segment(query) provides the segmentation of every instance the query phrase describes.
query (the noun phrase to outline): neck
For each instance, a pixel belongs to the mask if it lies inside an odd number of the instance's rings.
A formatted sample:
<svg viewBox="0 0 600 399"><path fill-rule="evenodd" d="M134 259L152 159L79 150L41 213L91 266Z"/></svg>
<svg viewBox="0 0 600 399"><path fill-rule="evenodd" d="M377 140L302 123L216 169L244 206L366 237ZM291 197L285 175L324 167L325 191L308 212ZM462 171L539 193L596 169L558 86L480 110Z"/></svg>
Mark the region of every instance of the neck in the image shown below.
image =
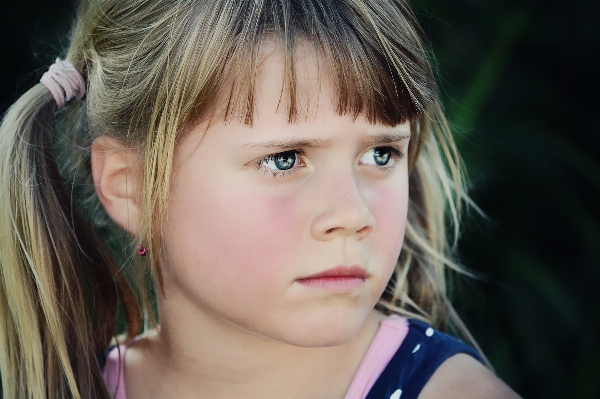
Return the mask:
<svg viewBox="0 0 600 399"><path fill-rule="evenodd" d="M202 397L221 398L296 398L342 398L378 328L382 315L374 311L370 314L358 333L351 339L341 345L311 348L289 345L242 329L232 323L196 309L186 309L179 301L177 309L167 309L169 304L162 302L160 315L170 315L161 319L161 325L157 334L153 337L138 341L128 350L126 363L128 399L159 397L197 397L198 392L202 392Z"/></svg>

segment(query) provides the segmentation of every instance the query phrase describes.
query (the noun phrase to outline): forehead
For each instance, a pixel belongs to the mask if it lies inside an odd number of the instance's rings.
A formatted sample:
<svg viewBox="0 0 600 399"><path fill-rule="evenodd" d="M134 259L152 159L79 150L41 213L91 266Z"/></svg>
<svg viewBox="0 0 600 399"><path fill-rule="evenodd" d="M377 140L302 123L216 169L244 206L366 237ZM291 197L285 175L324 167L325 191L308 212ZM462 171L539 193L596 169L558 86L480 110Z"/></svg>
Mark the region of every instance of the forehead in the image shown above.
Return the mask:
<svg viewBox="0 0 600 399"><path fill-rule="evenodd" d="M393 129L395 125L391 126L368 122L363 115L354 115L339 113L337 107L338 95L331 68L318 50L310 43L297 44L294 54L294 59L290 61L294 69L295 79L289 79L289 63L286 65L286 55L280 45L274 41L267 41L262 45L258 56L252 97L254 109L251 123L245 123L237 118L227 119L218 118L210 124L214 133L223 130L222 126L235 126L236 131L243 133L234 139L244 141L250 137L267 137L288 136L317 138L335 130L346 128L349 132L357 130L368 132L375 131L385 132ZM290 121L290 111L292 107L297 117ZM230 81L233 87L235 91L235 82Z"/></svg>
<svg viewBox="0 0 600 399"><path fill-rule="evenodd" d="M196 134L200 134L200 141L229 146L251 147L258 142L285 140L301 142L305 139L315 142L328 142L326 137L335 141L341 139L369 135L384 135L393 132L398 133L402 136L410 136L410 126L404 121L394 124L382 124L368 119L362 112L355 116L349 112L340 112L338 107L340 94L330 65L322 53L318 51L311 42L296 43L292 60L288 59L281 44L273 40L267 40L262 44L256 60L256 68L253 72L254 78L251 85L247 86L247 76L230 75L224 85L216 112L191 130ZM251 104L252 109L250 124L243 116L244 107ZM293 69L294 79L289 79L290 65ZM246 97L246 90L251 90L251 96ZM293 112L296 116L292 121L290 116Z"/></svg>
<svg viewBox="0 0 600 399"><path fill-rule="evenodd" d="M260 118L260 112L274 111L287 117L291 107L295 107L299 120L316 118L319 108L334 108L335 94L333 75L330 68L316 49L308 43L304 43L297 47L294 53L294 59L286 66L285 55L281 47L272 42L267 42L260 50L256 79L256 102L258 113L257 117ZM291 72L288 68L294 68L295 80L290 79L285 75ZM291 98L297 100L292 104Z"/></svg>
<svg viewBox="0 0 600 399"><path fill-rule="evenodd" d="M244 69L230 71L219 93L215 109L210 117L214 120L241 121L250 125L258 123L269 114L276 114L289 122L313 120L318 117L318 111L324 107L336 110L336 93L333 75L331 69L321 53L311 43L303 42L296 45L292 56L284 52L282 45L274 40L267 40L261 45L256 61L256 66L251 77L247 76L248 71Z"/></svg>
<svg viewBox="0 0 600 399"><path fill-rule="evenodd" d="M195 146L187 148L194 153L199 146L203 148L202 152L219 149L243 156L250 154L263 154L301 148L335 148L375 145L401 141L411 136L410 123L405 123L393 126L372 123L363 116L354 117L350 115L336 113L332 91L331 76L323 73L314 54L308 54L299 64L302 68L298 74L299 103L305 107L298 113L303 116L292 122L288 120L286 88L283 82L283 62L278 53L266 53L257 75L256 86L256 113L252 124L246 124L238 120L227 121L217 120L210 123L201 123L193 131L199 140Z"/></svg>

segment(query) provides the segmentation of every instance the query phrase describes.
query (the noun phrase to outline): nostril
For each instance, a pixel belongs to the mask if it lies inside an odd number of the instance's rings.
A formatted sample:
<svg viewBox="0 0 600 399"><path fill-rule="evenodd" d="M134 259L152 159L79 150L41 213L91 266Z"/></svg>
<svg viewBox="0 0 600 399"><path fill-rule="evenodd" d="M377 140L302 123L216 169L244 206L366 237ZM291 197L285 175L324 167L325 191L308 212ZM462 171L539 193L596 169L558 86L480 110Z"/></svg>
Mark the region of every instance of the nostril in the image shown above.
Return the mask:
<svg viewBox="0 0 600 399"><path fill-rule="evenodd" d="M370 226L364 226L364 227L358 230L357 231L358 234L365 233L369 231L370 231Z"/></svg>
<svg viewBox="0 0 600 399"><path fill-rule="evenodd" d="M364 226L364 227L356 231L357 234L363 234L369 232L371 228L370 226ZM341 228L339 227L335 228L331 228L327 230L326 229L326 234L329 234Z"/></svg>

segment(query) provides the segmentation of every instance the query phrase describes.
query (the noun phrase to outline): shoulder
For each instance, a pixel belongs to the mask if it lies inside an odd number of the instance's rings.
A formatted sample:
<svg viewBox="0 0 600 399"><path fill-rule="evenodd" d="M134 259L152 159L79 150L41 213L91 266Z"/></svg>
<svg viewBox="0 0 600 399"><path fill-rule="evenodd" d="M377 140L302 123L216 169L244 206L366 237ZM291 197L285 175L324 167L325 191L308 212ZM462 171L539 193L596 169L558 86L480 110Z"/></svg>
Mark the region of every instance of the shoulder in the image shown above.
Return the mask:
<svg viewBox="0 0 600 399"><path fill-rule="evenodd" d="M435 330L426 324L415 320L411 320L411 328L417 331L424 331L425 337L419 342L424 349L419 365L415 368L415 372L424 374L419 377L423 384L417 399L428 399L439 398L452 399L456 398L465 399L519 399L518 395L499 379L484 365L481 357L475 349L465 344L461 341L445 333Z"/></svg>
<svg viewBox="0 0 600 399"><path fill-rule="evenodd" d="M459 353L445 360L434 373L426 384L418 397L420 399L427 399L442 398L451 399L455 398L468 399L519 399L520 397L477 360L470 356L465 354Z"/></svg>
<svg viewBox="0 0 600 399"><path fill-rule="evenodd" d="M374 385L369 394L368 399L383 398L394 398L413 399L452 398L471 399L497 399L501 398L514 399L520 398L483 365L483 360L476 350L450 335L436 330L424 322L412 319L409 322L409 330L400 347Z"/></svg>

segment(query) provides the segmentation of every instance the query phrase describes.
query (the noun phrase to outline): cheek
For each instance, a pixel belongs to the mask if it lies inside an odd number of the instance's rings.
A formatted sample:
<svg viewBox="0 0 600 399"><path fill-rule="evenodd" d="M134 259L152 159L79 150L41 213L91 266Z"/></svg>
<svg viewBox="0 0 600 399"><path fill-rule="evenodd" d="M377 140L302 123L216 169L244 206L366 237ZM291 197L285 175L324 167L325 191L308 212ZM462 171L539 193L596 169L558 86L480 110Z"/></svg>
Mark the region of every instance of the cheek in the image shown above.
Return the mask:
<svg viewBox="0 0 600 399"><path fill-rule="evenodd" d="M263 278L275 278L284 265L289 264L295 243L297 244L302 227L295 211L296 207L292 199L273 196L263 192L247 191L241 196L237 195L220 201L219 208L215 210L214 215L230 215L212 235L225 244L220 250L218 255L234 268L249 274L263 274Z"/></svg>
<svg viewBox="0 0 600 399"><path fill-rule="evenodd" d="M383 264L393 268L398 258L403 242L406 226L408 203L408 185L400 185L395 187L384 187L378 190L371 200L371 211L375 219L376 223L375 233L373 238L374 243L377 247L377 252L383 256L382 260Z"/></svg>
<svg viewBox="0 0 600 399"><path fill-rule="evenodd" d="M271 193L251 187L236 185L223 185L213 180L213 184L203 184L198 189L175 198L176 203L171 216L171 234L178 237L178 243L170 248L180 248L181 256L171 256L178 269L193 278L208 281L213 286L226 290L251 290L252 286L271 287L282 286L278 284L266 284L286 281L294 277L282 273L294 258L295 248L299 245L301 233L304 229L297 204L298 199L293 196L275 196ZM202 281L196 281L197 285L202 285Z"/></svg>

